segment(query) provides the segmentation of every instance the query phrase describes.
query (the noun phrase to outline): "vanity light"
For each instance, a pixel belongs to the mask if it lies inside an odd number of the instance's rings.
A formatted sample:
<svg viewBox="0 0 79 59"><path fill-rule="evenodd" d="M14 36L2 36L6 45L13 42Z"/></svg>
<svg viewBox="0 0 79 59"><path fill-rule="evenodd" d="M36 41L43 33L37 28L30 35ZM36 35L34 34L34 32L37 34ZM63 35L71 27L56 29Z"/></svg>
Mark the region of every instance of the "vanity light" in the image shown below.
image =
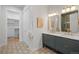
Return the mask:
<svg viewBox="0 0 79 59"><path fill-rule="evenodd" d="M73 11L77 9L75 8L77 7L73 6L71 7L71 11Z"/></svg>
<svg viewBox="0 0 79 59"><path fill-rule="evenodd" d="M66 8L66 12L69 12L70 10L70 8Z"/></svg>
<svg viewBox="0 0 79 59"><path fill-rule="evenodd" d="M63 8L62 13L65 13L67 11L64 9Z"/></svg>
<svg viewBox="0 0 79 59"><path fill-rule="evenodd" d="M72 6L70 7L64 8L62 9L62 13L64 13L76 10L76 6Z"/></svg>
<svg viewBox="0 0 79 59"><path fill-rule="evenodd" d="M54 16L58 14L56 13L51 13L53 14L49 14L48 17Z"/></svg>

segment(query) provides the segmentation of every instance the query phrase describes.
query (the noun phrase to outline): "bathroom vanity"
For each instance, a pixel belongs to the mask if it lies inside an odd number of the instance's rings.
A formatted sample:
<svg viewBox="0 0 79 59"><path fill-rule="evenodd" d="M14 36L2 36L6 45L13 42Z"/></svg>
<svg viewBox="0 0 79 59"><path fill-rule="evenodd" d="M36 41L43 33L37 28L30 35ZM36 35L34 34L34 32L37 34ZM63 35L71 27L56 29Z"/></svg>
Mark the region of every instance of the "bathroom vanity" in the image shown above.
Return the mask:
<svg viewBox="0 0 79 59"><path fill-rule="evenodd" d="M62 34L58 33L60 34L56 33L52 34L54 33L43 33L42 36L43 41L42 39L43 45L43 47L46 47L60 53L69 54L78 54L79 52L79 36L77 35L72 35Z"/></svg>

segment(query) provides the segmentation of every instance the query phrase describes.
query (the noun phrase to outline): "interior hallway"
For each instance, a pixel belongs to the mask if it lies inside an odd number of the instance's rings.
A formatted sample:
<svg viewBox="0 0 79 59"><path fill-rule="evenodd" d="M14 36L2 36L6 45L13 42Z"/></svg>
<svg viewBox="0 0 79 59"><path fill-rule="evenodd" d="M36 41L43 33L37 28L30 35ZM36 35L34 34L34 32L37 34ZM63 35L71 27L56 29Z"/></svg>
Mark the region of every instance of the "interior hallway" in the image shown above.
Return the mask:
<svg viewBox="0 0 79 59"><path fill-rule="evenodd" d="M21 42L19 42L19 39L15 38L9 38L8 41L7 45L2 46L0 49L0 54L51 54L49 53L54 54L56 53L46 48L38 49L40 50L34 51L32 52L27 46L25 43Z"/></svg>

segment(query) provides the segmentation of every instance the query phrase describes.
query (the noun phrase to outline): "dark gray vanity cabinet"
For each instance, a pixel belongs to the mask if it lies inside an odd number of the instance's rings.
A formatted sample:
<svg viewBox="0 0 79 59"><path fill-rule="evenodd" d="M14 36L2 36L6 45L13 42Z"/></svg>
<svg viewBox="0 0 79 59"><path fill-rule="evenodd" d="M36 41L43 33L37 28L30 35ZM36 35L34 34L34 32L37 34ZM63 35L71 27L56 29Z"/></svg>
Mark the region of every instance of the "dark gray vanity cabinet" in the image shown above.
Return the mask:
<svg viewBox="0 0 79 59"><path fill-rule="evenodd" d="M56 39L56 43L54 44L56 44L56 48L54 48L58 51L62 52L63 53L68 51L69 50L65 50L67 46L66 44L65 46L66 42L64 38L64 41L62 37L61 38L59 37L55 37L59 39ZM63 47L64 47L64 48L63 49Z"/></svg>
<svg viewBox="0 0 79 59"><path fill-rule="evenodd" d="M44 44L52 48L55 48L55 40L53 36L51 35L43 35L43 44Z"/></svg>
<svg viewBox="0 0 79 59"><path fill-rule="evenodd" d="M62 37L52 35L46 34L44 34L42 35L43 39L43 46L45 46L56 50L57 51L58 51L62 53L69 54L79 53L79 40L76 40Z"/></svg>

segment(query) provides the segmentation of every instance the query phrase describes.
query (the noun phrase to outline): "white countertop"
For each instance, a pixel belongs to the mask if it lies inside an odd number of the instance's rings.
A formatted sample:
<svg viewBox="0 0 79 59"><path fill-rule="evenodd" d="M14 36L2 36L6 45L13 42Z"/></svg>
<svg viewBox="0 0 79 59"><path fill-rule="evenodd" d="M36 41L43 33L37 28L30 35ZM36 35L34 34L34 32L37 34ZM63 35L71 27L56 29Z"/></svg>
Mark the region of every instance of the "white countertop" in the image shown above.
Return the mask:
<svg viewBox="0 0 79 59"><path fill-rule="evenodd" d="M68 38L76 40L79 40L79 33L71 33L73 34L69 33L59 32L52 33L46 32L42 32L46 34L58 36Z"/></svg>

